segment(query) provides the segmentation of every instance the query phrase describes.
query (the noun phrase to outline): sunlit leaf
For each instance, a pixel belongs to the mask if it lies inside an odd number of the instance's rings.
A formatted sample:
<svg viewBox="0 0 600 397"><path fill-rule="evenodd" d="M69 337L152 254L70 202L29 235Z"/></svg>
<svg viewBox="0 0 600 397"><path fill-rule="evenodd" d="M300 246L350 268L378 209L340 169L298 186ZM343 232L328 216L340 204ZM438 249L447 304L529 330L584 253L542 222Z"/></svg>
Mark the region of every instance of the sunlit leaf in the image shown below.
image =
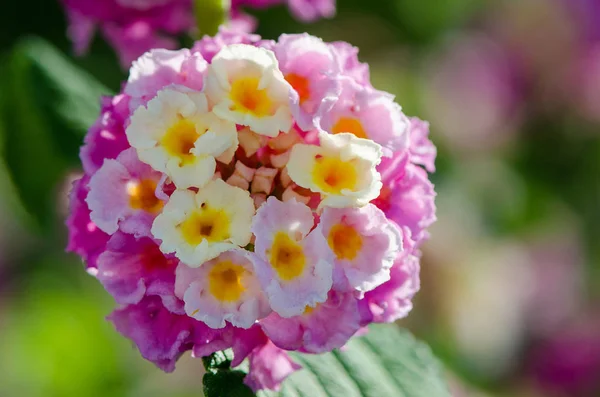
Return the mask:
<svg viewBox="0 0 600 397"><path fill-rule="evenodd" d="M312 355L292 353L294 360L302 365L303 369L291 375L283 384L281 392L262 391L257 394L261 397L281 396L286 397L298 396L327 397L391 396L398 397L449 397L450 395L439 364L427 346L417 341L408 331L402 330L393 325L376 325L370 327L369 332L366 336L353 338L344 349L321 355ZM228 365L207 365L215 360L207 357L205 364L208 371L204 379L205 397L240 397L252 395L243 384L243 372L229 369Z"/></svg>

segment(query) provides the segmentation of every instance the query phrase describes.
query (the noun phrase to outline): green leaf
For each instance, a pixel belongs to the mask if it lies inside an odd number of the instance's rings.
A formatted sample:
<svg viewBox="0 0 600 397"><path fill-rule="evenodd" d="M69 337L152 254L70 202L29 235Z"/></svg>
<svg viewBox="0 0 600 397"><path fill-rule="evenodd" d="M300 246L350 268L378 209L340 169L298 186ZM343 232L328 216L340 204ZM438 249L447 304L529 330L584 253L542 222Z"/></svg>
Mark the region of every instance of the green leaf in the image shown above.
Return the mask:
<svg viewBox="0 0 600 397"><path fill-rule="evenodd" d="M260 392L258 396L265 397L279 395L283 397L301 396L322 397L332 396L347 397L369 396L378 397L388 396L392 397L450 397L450 393L445 382L441 367L426 345L418 341L407 331L392 325L374 325L369 328L369 332L366 336L353 338L345 349L320 355L293 354L293 358L305 368L292 375L284 382L280 393L268 392Z"/></svg>
<svg viewBox="0 0 600 397"><path fill-rule="evenodd" d="M246 375L243 371L235 370L218 370L214 372L208 372L203 376L204 391L205 397L252 397L255 395L250 388L243 383L243 380Z"/></svg>
<svg viewBox="0 0 600 397"><path fill-rule="evenodd" d="M231 5L231 0L194 0L194 11L198 32L198 36L201 37L204 35L214 36L218 32L219 26L224 24L228 21Z"/></svg>
<svg viewBox="0 0 600 397"><path fill-rule="evenodd" d="M18 42L7 60L2 81L2 97L0 103L0 118L4 120L2 154L13 183L25 208L42 227L47 227L53 223L57 205L57 190L69 169L80 169L78 152L86 131L99 115L101 95L108 94L109 90L99 83L91 76L70 63L68 59L50 44L40 38L30 37Z"/></svg>

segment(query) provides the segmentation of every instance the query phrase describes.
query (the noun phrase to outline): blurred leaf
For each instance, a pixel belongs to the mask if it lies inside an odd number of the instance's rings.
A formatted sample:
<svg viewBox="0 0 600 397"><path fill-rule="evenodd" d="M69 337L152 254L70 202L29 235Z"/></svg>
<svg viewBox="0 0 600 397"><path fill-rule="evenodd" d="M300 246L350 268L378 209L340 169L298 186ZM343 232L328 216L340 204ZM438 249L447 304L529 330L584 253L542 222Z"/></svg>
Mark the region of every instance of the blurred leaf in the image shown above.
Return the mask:
<svg viewBox="0 0 600 397"><path fill-rule="evenodd" d="M320 355L293 354L293 358L305 368L295 373L283 384L280 396L302 396L321 397L332 396L349 397L368 396L379 397L386 396L403 397L441 397L450 396L440 365L426 345L418 341L407 331L392 325L377 325L369 327L367 336L353 338L343 350ZM276 396L271 392L260 392L258 396Z"/></svg>
<svg viewBox="0 0 600 397"><path fill-rule="evenodd" d="M4 122L4 132L3 155L13 182L26 209L43 228L52 223L56 200L55 190L69 168L79 168L78 150L87 129L98 116L100 107L100 96L110 92L91 76L74 66L50 44L39 38L25 38L17 44L8 58L2 83L3 96L0 105L0 114Z"/></svg>
<svg viewBox="0 0 600 397"><path fill-rule="evenodd" d="M36 268L48 270L33 275L17 284L13 284L14 291L10 295L14 299L2 314L2 337L0 341L0 395L4 397L78 397L125 396L124 390L130 388L129 379L140 370L131 364L138 355L104 318L113 304L102 288L83 272L78 272L75 276L65 271L67 267L78 268L78 262L61 257L45 257Z"/></svg>
<svg viewBox="0 0 600 397"><path fill-rule="evenodd" d="M435 1L395 0L389 4L395 5L398 22L402 29L406 31L407 35L414 40L426 42L435 39L440 36L446 31L458 26L470 17L475 10L482 4L482 0L447 0Z"/></svg>

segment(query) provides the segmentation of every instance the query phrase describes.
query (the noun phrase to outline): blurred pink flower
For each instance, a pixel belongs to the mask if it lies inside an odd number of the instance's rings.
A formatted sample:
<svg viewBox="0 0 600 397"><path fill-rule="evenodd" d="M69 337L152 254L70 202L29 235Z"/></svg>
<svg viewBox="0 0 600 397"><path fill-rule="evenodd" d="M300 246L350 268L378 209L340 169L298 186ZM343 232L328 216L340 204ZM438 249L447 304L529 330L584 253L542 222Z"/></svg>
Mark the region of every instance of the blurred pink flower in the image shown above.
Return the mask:
<svg viewBox="0 0 600 397"><path fill-rule="evenodd" d="M472 150L489 149L501 145L508 140L515 131L515 124L519 103L519 88L515 65L507 52L496 43L488 38L470 35L449 43L440 54L436 56L426 74L426 99L425 103L432 126L446 141L449 147L456 150Z"/></svg>
<svg viewBox="0 0 600 397"><path fill-rule="evenodd" d="M571 397L587 397L598 396L600 392L600 327L599 314L593 312L585 314L581 322L562 331L557 333L544 341L535 349L530 364L530 369L539 386L550 395L563 395Z"/></svg>
<svg viewBox="0 0 600 397"><path fill-rule="evenodd" d="M75 53L81 55L87 51L93 37L94 31L98 26L105 38L116 48L123 67L128 67L133 60L151 48L174 48L177 44L174 36L189 31L194 25L194 19L191 10L192 0L152 0L148 1L116 0L91 1L87 0L63 0L70 23L68 34L73 42Z"/></svg>
<svg viewBox="0 0 600 397"><path fill-rule="evenodd" d="M178 47L178 37L192 32L195 28L195 23L192 0L63 0L69 22L68 35L73 43L74 52L78 55L84 55L91 44L96 28L100 30L105 39L116 49L122 68L128 68L131 62L150 49L157 48L172 49ZM253 17L242 12L242 7L262 8L287 2L293 15L301 21L310 22L320 18L332 18L336 12L335 0L233 0L228 25L233 31L248 32L255 30L256 22Z"/></svg>

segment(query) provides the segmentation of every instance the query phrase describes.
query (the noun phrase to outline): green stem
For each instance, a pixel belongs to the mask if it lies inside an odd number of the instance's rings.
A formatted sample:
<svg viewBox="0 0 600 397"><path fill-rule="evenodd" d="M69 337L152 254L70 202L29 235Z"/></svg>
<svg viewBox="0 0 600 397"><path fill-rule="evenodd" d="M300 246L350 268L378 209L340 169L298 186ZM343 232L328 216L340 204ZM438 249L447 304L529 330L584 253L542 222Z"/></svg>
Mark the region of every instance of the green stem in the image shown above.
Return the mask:
<svg viewBox="0 0 600 397"><path fill-rule="evenodd" d="M228 22L231 5L231 0L194 0L194 11L199 38L205 35L213 36L218 32L219 26Z"/></svg>

